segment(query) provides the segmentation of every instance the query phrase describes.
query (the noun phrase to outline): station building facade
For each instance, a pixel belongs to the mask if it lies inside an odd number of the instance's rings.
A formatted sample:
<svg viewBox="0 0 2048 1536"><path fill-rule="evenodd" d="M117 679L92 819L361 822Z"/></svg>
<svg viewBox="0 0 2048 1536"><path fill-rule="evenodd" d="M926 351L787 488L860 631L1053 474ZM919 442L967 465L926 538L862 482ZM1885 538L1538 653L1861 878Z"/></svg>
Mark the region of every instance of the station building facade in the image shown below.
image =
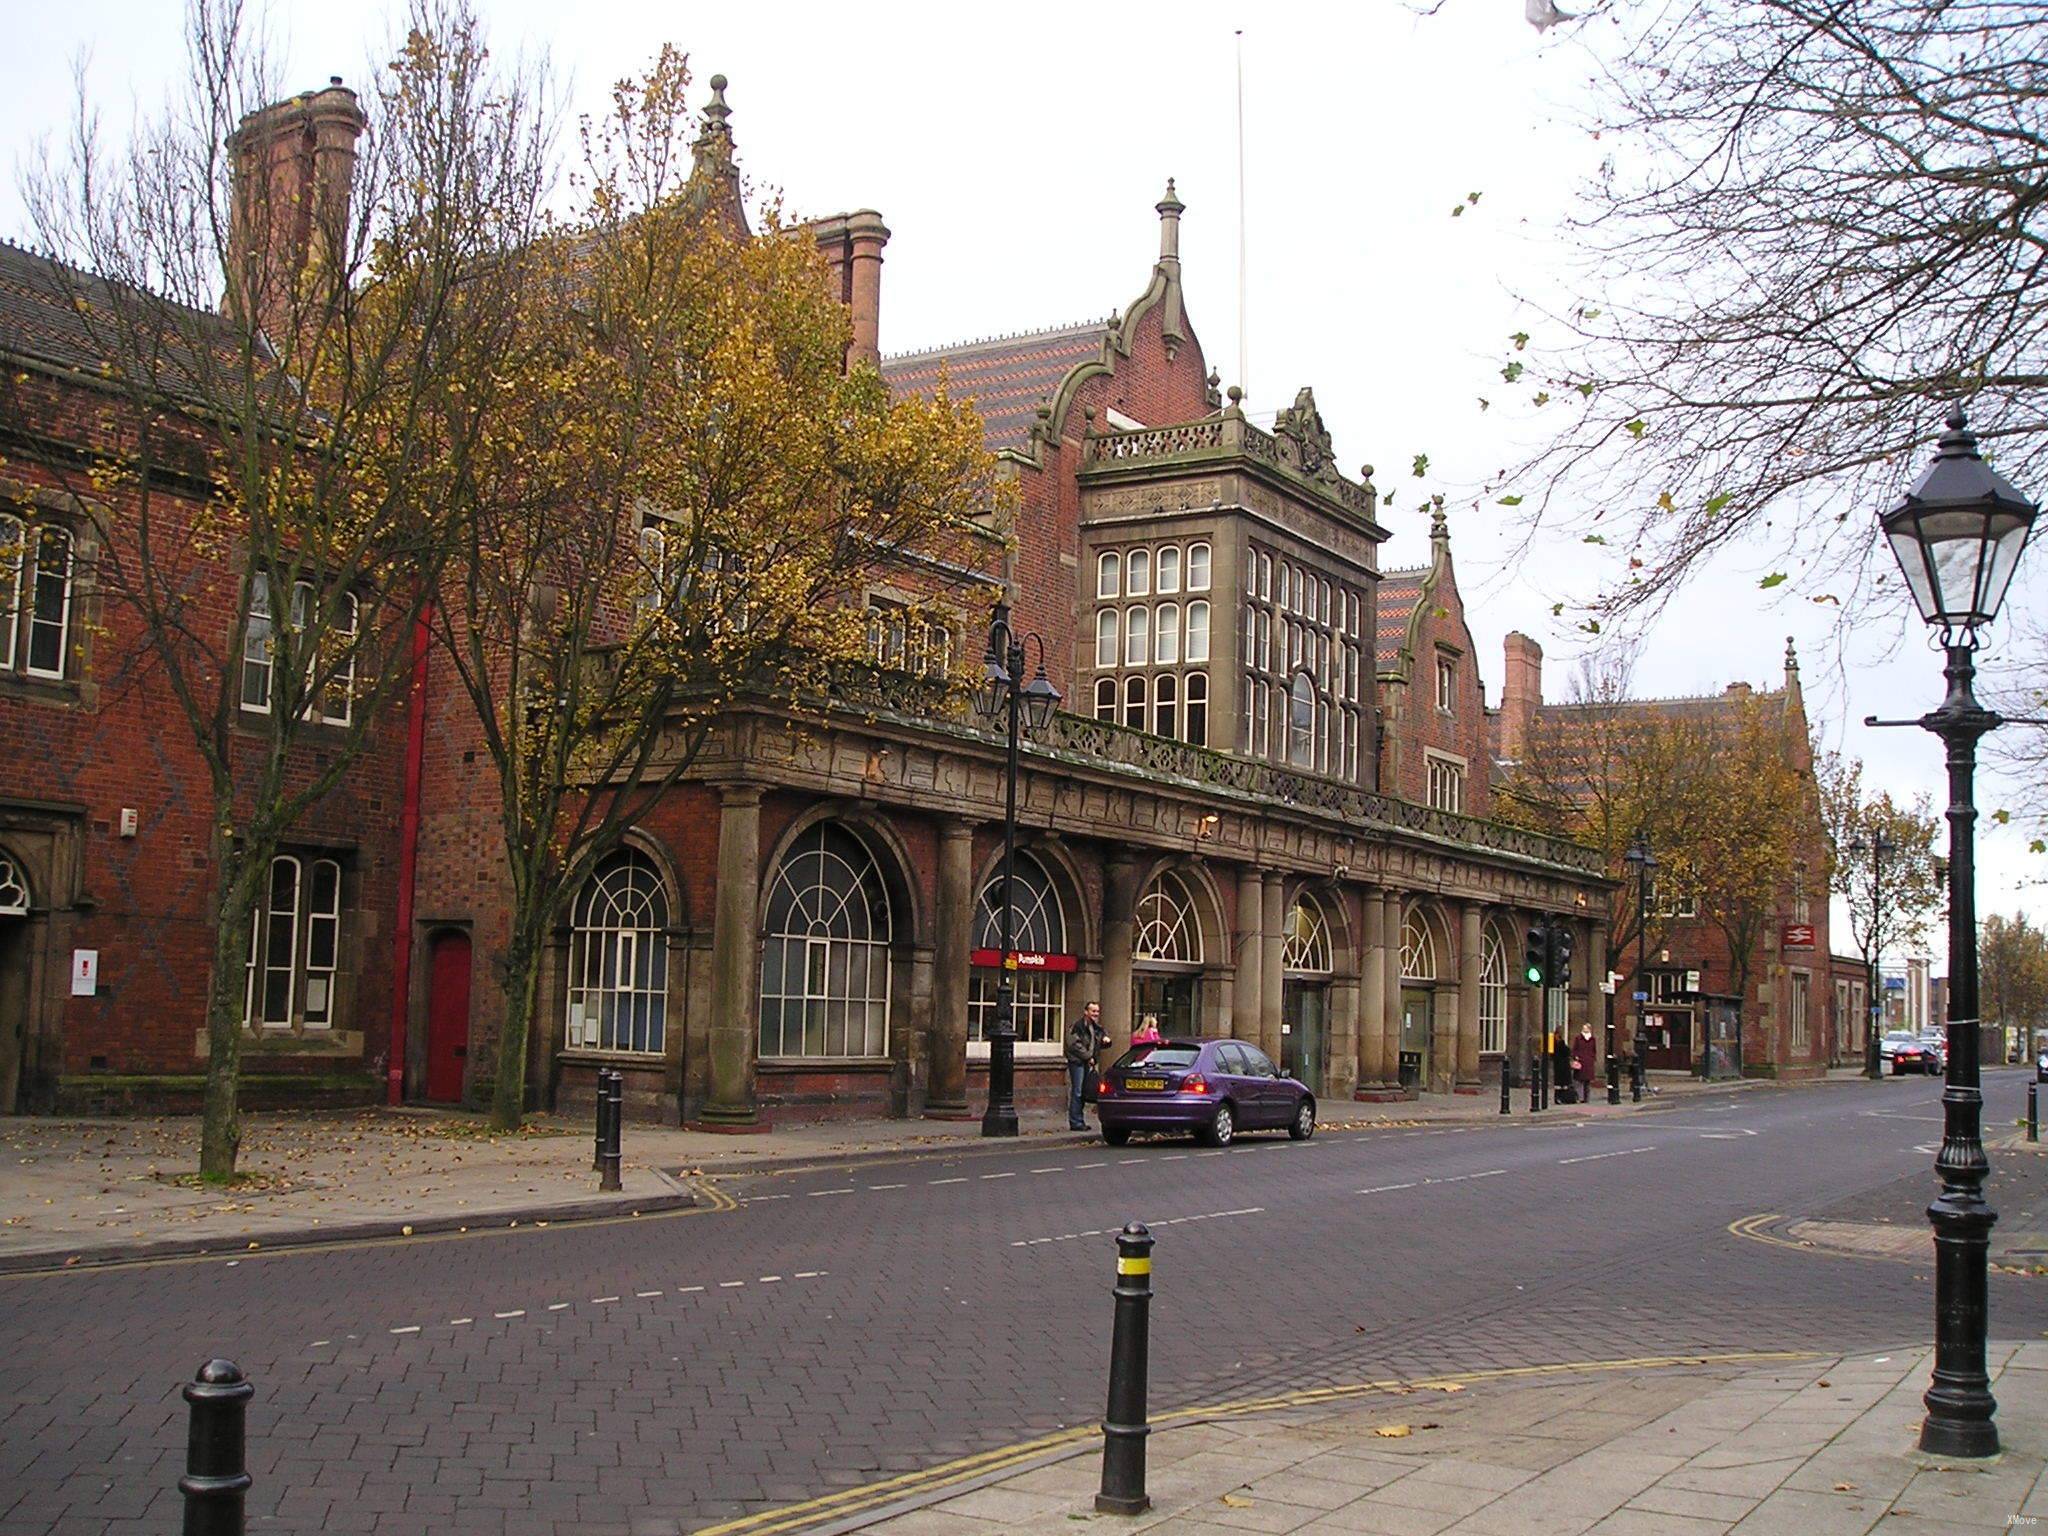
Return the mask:
<svg viewBox="0 0 2048 1536"><path fill-rule="evenodd" d="M737 706L720 720L681 780L574 896L546 957L531 1031L528 1081L537 1108L586 1100L600 1066L622 1069L635 1114L738 1130L827 1115L965 1116L979 1112L997 967L1005 745L973 716L939 703L930 673L978 663L990 602L1005 599L1065 702L1048 730L1022 748L1016 881L1020 1098L1057 1095L1061 1030L1086 1001L1098 1000L1115 1041L1148 1012L1173 1032L1254 1040L1329 1100L1477 1090L1523 1051L1539 1005L1576 1020L1604 963L1607 878L1592 850L1488 821L1484 704L1440 525L1427 571L1391 580L1370 470L1345 475L1309 389L1262 430L1209 368L1182 293L1178 201L1171 186L1157 208L1157 253L1135 299L1106 321L880 359L875 351L886 226L866 209L809 225L853 314L852 367L877 364L892 390L972 398L1016 491L1014 513L965 565L878 561L870 588L873 677L818 709ZM260 919L286 956L285 1019L251 1016L253 1071L269 1047L310 1085L399 1083L408 1100L476 1103L487 1097L495 1034L492 958L506 928L497 825L457 688L441 685L432 660L381 745L312 826L302 860ZM174 804L190 773L168 732L76 784L63 808L18 793L30 758L54 754L63 778L89 749L51 734L26 681L0 692L0 738L11 764L0 797L0 980L0 1020L35 1052L39 1102L91 1103L95 1078L170 1085L195 1074L204 948L143 950L138 924L190 924L204 912L205 831L150 819L147 840L123 849L119 807ZM1577 992L1538 1004L1513 975L1520 932L1540 913L1578 925ZM96 658L80 652L79 738L151 732L141 700L94 687ZM157 978L85 1008L62 993L68 949L97 947L102 974ZM22 828L58 812L70 818L64 878L43 871ZM698 151L706 175L737 177L721 88ZM167 837L186 851L181 885L147 892L118 873L130 859L166 871ZM91 604L91 564L72 566L72 601Z"/></svg>

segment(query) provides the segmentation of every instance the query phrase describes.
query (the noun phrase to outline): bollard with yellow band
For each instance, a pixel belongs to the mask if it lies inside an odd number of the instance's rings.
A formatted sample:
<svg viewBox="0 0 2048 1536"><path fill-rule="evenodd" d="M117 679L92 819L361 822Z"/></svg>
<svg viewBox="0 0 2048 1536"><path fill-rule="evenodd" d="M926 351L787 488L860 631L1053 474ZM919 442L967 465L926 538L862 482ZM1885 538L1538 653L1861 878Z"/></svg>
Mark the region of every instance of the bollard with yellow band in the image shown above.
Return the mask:
<svg viewBox="0 0 2048 1536"><path fill-rule="evenodd" d="M1132 1222L1123 1228L1116 1238L1118 1254L1110 1380L1105 1420L1101 1482L1094 1506L1100 1512L1137 1516L1151 1507L1146 1487L1148 1341L1152 1236L1142 1223Z"/></svg>

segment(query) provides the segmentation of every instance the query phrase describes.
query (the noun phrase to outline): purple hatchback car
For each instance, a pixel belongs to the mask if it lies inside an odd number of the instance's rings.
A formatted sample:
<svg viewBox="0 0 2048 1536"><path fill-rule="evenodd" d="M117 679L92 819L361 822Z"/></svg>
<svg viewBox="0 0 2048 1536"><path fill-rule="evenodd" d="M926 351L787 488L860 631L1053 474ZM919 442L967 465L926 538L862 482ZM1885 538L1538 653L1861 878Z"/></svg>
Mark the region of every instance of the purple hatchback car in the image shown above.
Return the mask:
<svg viewBox="0 0 2048 1536"><path fill-rule="evenodd" d="M1104 1140L1112 1145L1125 1145L1134 1131L1189 1131L1212 1146L1227 1146L1239 1131L1285 1129L1297 1141L1313 1136L1317 1117L1313 1096L1302 1083L1282 1074L1258 1047L1236 1040L1172 1040L1133 1047L1101 1075L1097 1108Z"/></svg>

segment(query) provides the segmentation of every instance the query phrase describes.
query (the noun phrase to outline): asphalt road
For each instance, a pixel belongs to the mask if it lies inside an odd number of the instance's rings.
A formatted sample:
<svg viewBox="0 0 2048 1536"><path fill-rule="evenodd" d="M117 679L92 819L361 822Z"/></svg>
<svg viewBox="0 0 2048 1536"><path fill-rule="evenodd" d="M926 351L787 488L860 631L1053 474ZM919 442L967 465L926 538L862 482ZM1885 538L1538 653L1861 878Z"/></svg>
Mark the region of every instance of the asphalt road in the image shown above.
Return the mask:
<svg viewBox="0 0 2048 1536"><path fill-rule="evenodd" d="M1729 1223L1760 1212L1815 1214L1928 1166L1939 1131L1938 1081L1897 1080L1692 1097L1645 1114L1590 1123L1517 1113L1501 1125L1249 1139L1219 1155L1182 1142L1050 1150L1027 1146L747 1177L724 1184L738 1208L629 1222L0 1279L0 1533L175 1530L186 1412L177 1388L208 1355L234 1358L259 1386L251 1412L252 1528L286 1531L641 1533L690 1529L1094 1419L1104 1399L1115 1227L1137 1217L1155 1229L1152 1395L1155 1409L1376 1377L1663 1353L1888 1346L1931 1334L1932 1282L1919 1267L1808 1253L1731 1236ZM2033 1338L2048 1328L2048 1281L1992 1276L1993 1334ZM1989 1083L1987 1121L2009 1125L2024 1103L2024 1073L2000 1072Z"/></svg>

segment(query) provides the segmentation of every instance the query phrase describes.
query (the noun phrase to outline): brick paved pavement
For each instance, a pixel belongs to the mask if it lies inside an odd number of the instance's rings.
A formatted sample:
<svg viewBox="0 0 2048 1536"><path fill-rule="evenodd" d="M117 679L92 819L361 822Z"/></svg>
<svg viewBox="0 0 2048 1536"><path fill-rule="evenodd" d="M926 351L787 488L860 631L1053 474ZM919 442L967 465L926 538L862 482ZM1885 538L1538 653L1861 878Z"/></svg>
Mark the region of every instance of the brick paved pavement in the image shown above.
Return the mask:
<svg viewBox="0 0 2048 1536"><path fill-rule="evenodd" d="M1477 1129L1423 1129L1246 1144L1212 1157L1184 1145L1052 1148L749 1178L729 1186L740 1208L595 1226L1 1280L0 1532L168 1529L184 1420L177 1385L209 1353L237 1358L260 1388L251 1416L255 1529L402 1532L638 1532L689 1528L1094 1418L1101 1411L1110 1273L1106 1229L1133 1215L1160 1224L1153 1386L1161 1407L1286 1386L1664 1350L1855 1346L1923 1335L1932 1302L1915 1268L1812 1256L1730 1238L1727 1222L1756 1210L1807 1211L1924 1166L1919 1129L1864 1112L1932 1101L1937 1085L1900 1082L1706 1097L1633 1118ZM2017 1336L2048 1326L2040 1283L1994 1277L1994 1327ZM2015 1074L1994 1083L1994 1097L2023 1091Z"/></svg>

